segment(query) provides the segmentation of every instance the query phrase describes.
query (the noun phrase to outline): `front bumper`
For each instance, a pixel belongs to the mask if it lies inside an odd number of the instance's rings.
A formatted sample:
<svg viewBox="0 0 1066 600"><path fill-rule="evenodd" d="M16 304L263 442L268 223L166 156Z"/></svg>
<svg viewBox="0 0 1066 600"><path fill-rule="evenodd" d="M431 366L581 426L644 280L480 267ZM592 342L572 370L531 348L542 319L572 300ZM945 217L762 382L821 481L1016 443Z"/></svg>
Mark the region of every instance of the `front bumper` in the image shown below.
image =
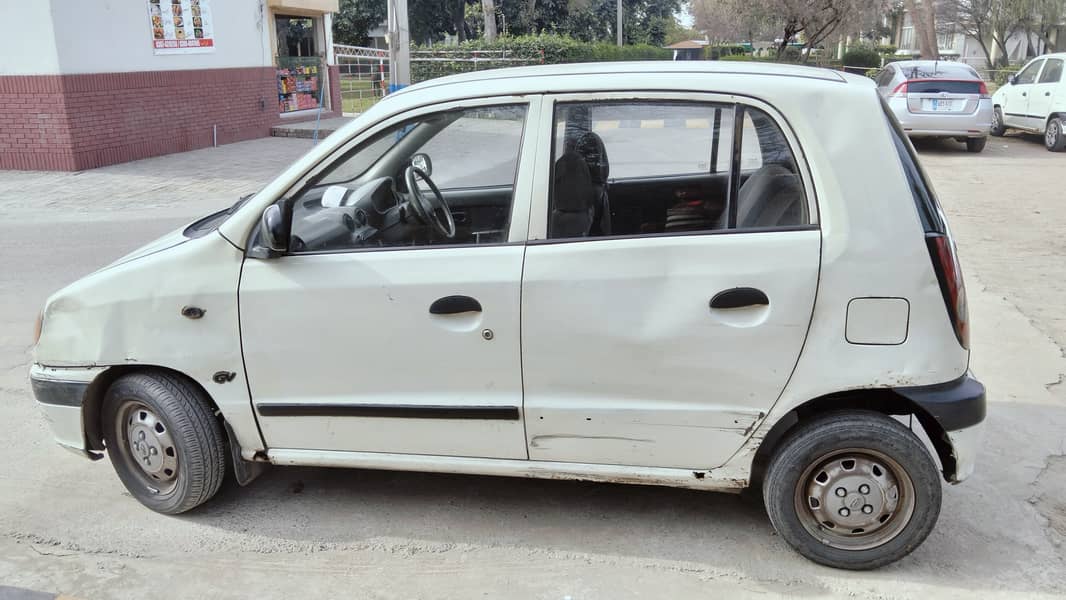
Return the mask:
<svg viewBox="0 0 1066 600"><path fill-rule="evenodd" d="M57 368L43 367L36 364L31 367L30 376L32 390L45 419L49 424L56 440L61 446L83 456L94 458L97 456L87 450L82 411L83 401L92 382L102 369L96 368Z"/></svg>
<svg viewBox="0 0 1066 600"><path fill-rule="evenodd" d="M938 430L944 432L942 440L932 440L940 456L946 479L952 483L959 483L972 475L975 469L976 457L982 441L986 414L986 394L984 386L971 375L967 373L954 381L933 385L896 388L896 392L910 400L925 413L918 418L932 439Z"/></svg>

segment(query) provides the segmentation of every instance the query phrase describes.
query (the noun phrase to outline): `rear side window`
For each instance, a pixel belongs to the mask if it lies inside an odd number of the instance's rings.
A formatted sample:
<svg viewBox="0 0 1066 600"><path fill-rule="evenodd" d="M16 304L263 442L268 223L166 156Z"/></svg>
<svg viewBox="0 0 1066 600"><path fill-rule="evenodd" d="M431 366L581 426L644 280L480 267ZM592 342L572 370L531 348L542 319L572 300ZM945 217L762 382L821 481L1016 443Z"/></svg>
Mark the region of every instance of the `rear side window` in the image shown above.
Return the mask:
<svg viewBox="0 0 1066 600"><path fill-rule="evenodd" d="M794 154L780 126L764 110L728 103L649 100L556 103L548 238L563 239L691 233L739 229L770 229L809 225L808 204Z"/></svg>
<svg viewBox="0 0 1066 600"><path fill-rule="evenodd" d="M917 159L915 151L891 109L882 100L882 107L892 135L895 146L911 191L925 233L945 233L946 229L938 202L926 175Z"/></svg>
<svg viewBox="0 0 1066 600"><path fill-rule="evenodd" d="M1045 68L1040 76L1039 83L1056 83L1060 81L1062 76L1064 61L1060 59L1048 59Z"/></svg>

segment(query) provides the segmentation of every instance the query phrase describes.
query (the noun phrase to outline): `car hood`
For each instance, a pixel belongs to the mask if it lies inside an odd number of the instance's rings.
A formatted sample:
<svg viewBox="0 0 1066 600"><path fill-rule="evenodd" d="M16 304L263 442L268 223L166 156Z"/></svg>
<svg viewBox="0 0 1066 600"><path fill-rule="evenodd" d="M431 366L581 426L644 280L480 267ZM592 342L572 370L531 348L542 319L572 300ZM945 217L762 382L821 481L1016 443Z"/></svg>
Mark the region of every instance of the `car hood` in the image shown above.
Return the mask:
<svg viewBox="0 0 1066 600"><path fill-rule="evenodd" d="M191 239L183 234L187 226L183 226L154 240L121 257L115 261L98 270L101 271L166 250L187 242Z"/></svg>

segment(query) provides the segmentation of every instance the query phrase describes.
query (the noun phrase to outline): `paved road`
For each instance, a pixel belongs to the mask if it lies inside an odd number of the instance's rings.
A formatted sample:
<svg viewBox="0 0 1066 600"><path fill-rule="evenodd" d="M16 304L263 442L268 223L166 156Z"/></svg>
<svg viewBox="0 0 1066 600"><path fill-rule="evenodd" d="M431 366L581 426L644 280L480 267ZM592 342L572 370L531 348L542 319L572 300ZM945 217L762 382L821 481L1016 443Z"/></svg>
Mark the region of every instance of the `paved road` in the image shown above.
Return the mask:
<svg viewBox="0 0 1066 600"><path fill-rule="evenodd" d="M143 509L126 494L106 462L90 464L56 447L26 389L27 354L34 316L49 292L197 215L247 193L309 147L307 140L261 140L68 175L0 172L0 423L0 584L71 594L82 598L203 597L440 597L589 598L754 596L943 597L1057 597L1066 586L1066 395L1060 382L1065 372L1066 312L1060 307L1066 272L1060 223L1066 222L1062 183L1066 156L1047 153L1035 140L1011 138L992 142L984 154L973 157L951 143L921 144L922 160L933 177L958 238L968 284L973 324L973 366L992 393L988 438L977 476L963 486L946 488L942 520L928 541L908 559L875 573L847 573L818 567L797 556L772 532L758 499L680 490L529 480L323 469L274 469L249 488L226 487L211 504L182 517L164 517Z"/></svg>

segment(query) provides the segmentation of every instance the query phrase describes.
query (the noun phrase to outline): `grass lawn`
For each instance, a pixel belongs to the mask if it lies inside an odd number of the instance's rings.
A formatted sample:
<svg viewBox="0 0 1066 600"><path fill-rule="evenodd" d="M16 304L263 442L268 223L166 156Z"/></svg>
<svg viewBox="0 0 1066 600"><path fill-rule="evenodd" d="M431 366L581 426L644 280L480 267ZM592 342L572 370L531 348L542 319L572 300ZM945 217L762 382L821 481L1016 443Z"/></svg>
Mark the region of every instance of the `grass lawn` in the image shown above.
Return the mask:
<svg viewBox="0 0 1066 600"><path fill-rule="evenodd" d="M343 112L352 112L357 113L364 112L381 98L381 84L367 79L348 79L342 77L340 81L341 87ZM389 84L386 80L385 87Z"/></svg>

